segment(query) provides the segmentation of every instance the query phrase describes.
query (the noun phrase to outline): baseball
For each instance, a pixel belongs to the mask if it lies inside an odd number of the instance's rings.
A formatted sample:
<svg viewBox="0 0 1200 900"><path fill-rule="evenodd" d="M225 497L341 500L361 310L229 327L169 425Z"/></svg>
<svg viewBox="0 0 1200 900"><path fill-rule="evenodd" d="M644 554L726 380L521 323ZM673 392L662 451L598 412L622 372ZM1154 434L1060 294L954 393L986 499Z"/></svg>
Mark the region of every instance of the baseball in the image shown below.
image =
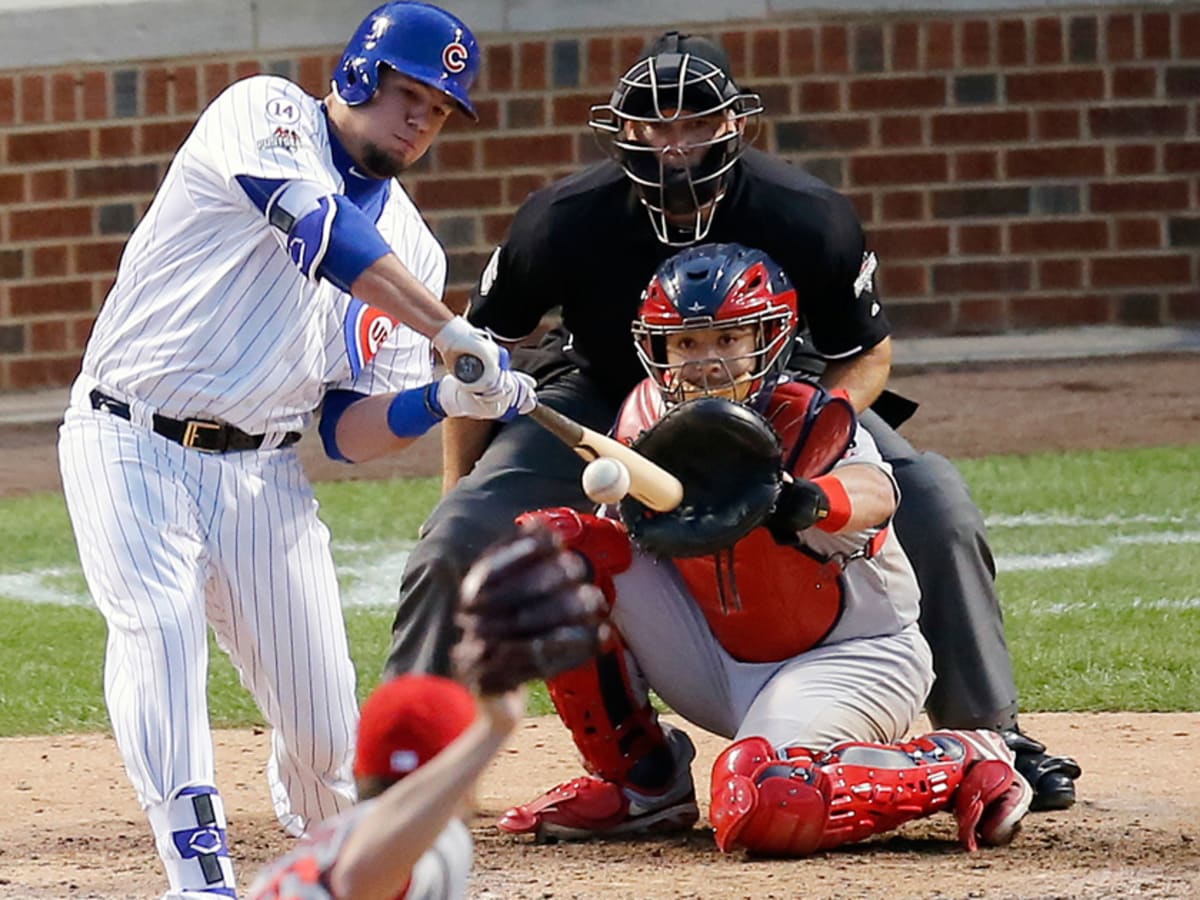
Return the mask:
<svg viewBox="0 0 1200 900"><path fill-rule="evenodd" d="M585 468L582 477L582 486L588 497L596 503L605 504L615 504L624 498L629 491L631 484L631 476L626 466L618 460L604 457L591 461Z"/></svg>

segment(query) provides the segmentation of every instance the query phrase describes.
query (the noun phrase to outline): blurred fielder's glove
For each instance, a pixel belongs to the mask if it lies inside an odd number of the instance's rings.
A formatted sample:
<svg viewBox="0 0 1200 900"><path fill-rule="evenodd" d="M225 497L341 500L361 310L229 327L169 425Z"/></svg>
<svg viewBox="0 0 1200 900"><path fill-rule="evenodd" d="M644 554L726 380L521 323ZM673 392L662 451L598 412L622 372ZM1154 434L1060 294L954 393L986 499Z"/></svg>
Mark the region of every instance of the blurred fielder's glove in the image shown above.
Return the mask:
<svg viewBox="0 0 1200 900"><path fill-rule="evenodd" d="M464 634L451 653L456 677L483 696L505 693L528 681L548 678L581 665L594 656L608 627L602 623L607 611L601 590L588 582L587 566L577 554L564 550L558 536L542 524L533 522L522 525L517 536L490 549L472 567L463 581L456 622Z"/></svg>
<svg viewBox="0 0 1200 900"><path fill-rule="evenodd" d="M642 549L669 558L707 556L730 547L763 522L776 504L781 492L781 446L777 434L763 417L744 405L723 398L707 397L684 402L668 410L664 416L634 442L633 448L679 478L685 490L681 504L670 512L656 513L631 496L621 502L620 511L631 537Z"/></svg>

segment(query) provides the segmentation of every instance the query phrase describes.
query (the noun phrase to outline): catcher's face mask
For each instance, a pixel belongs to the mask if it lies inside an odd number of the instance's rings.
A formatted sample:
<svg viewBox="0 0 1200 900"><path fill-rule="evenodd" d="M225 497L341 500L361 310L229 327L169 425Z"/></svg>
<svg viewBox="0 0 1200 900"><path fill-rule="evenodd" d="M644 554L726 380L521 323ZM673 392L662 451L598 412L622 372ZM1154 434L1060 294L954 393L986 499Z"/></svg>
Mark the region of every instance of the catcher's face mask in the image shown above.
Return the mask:
<svg viewBox="0 0 1200 900"><path fill-rule="evenodd" d="M797 327L796 294L784 272L764 253L735 244L708 244L686 249L663 263L645 291L638 317L632 325L636 353L668 405L701 396L720 396L752 404L766 400L777 381Z"/></svg>
<svg viewBox="0 0 1200 900"><path fill-rule="evenodd" d="M729 75L728 59L720 48L704 39L668 31L621 78L608 104L592 106L589 124L635 186L659 241L672 246L687 246L707 236L715 207L727 188L733 166L744 151L746 122L764 110L758 95L740 91Z"/></svg>

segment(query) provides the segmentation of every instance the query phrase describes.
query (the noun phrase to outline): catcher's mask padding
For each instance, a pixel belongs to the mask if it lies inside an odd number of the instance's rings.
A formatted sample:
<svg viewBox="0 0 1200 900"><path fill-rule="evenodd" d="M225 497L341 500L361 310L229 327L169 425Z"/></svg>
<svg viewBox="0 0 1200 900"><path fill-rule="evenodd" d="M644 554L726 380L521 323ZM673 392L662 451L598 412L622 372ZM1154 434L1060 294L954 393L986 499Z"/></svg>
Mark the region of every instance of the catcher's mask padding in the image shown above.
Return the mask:
<svg viewBox="0 0 1200 900"><path fill-rule="evenodd" d="M620 503L621 514L635 542L648 551L674 558L705 556L730 547L761 523L774 507L780 492L781 447L777 434L762 416L744 405L723 398L705 397L677 404L635 441L632 447L679 478L684 486L683 500L677 509L657 515L631 496Z"/></svg>

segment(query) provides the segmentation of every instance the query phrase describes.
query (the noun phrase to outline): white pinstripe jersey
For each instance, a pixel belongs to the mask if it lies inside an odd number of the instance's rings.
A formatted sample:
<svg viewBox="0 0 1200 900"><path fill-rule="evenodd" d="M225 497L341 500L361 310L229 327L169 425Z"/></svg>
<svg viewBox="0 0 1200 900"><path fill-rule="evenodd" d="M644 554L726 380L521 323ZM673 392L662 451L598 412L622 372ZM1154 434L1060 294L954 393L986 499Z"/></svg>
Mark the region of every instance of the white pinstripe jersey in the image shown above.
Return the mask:
<svg viewBox="0 0 1200 900"><path fill-rule="evenodd" d="M270 179L305 179L344 194L344 177L335 164L327 122L320 102L286 79L266 75L247 78L226 89L204 112L176 156L155 199L126 246L115 283L99 315L84 356L82 373L123 399L137 399L170 418L219 418L252 433L304 429L328 388L346 388L369 394L410 388L432 379L432 354L428 340L404 326L397 327L355 378L345 335L345 320L352 310L351 297L325 281L309 282L290 260L280 232L271 227L234 178L241 175ZM394 181L375 225L402 261L436 296L443 293L446 274L445 253L400 185Z"/></svg>

